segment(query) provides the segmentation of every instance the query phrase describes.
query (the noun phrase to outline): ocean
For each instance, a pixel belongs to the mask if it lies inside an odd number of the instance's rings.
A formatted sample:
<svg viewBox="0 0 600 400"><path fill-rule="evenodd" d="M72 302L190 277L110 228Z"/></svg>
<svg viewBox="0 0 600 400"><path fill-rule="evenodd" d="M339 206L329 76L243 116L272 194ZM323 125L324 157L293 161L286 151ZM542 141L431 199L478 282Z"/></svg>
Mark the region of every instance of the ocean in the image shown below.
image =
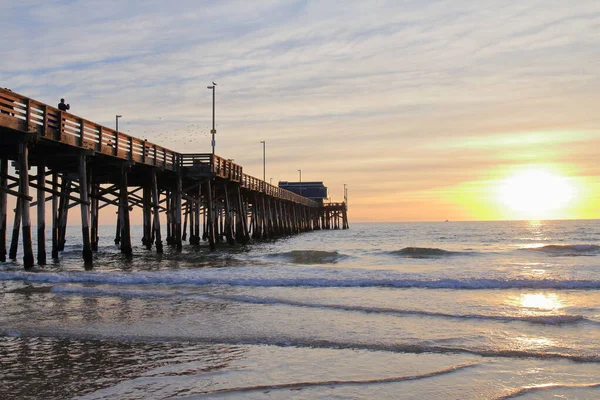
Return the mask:
<svg viewBox="0 0 600 400"><path fill-rule="evenodd" d="M25 273L19 263L0 263L0 399L237 399L600 399L600 220L571 221L449 222L421 223L352 223L349 230L317 231L246 246L222 245L212 254L205 243L197 248L186 244L181 254L170 248L161 256L142 248L140 228L133 233L134 257L127 261L113 244L114 227L103 227L93 270L84 271L77 227L69 227L66 249L59 262Z"/></svg>

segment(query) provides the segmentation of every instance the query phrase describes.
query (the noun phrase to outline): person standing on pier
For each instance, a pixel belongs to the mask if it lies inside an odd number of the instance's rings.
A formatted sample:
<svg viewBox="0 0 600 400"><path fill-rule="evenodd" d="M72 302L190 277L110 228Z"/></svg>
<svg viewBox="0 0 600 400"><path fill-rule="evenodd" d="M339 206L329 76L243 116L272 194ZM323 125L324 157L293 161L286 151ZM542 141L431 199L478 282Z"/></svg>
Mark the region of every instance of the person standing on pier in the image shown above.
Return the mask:
<svg viewBox="0 0 600 400"><path fill-rule="evenodd" d="M61 97L60 102L58 105L58 109L62 111L65 111L70 110L70 104L65 104L65 99Z"/></svg>

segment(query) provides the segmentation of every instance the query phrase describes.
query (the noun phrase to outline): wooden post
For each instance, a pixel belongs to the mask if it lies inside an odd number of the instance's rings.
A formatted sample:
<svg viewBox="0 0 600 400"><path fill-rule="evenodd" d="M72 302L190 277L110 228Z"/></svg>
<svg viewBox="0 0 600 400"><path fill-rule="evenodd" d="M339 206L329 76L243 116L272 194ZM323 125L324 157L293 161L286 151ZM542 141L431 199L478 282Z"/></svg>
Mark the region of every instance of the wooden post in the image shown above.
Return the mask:
<svg viewBox="0 0 600 400"><path fill-rule="evenodd" d="M223 184L224 196L225 212L224 231L227 243L231 245L235 243L234 237L232 233L232 222L231 207L229 195L227 188L227 184L225 183Z"/></svg>
<svg viewBox="0 0 600 400"><path fill-rule="evenodd" d="M122 219L123 219L121 206L119 204L119 207L117 213L117 219L116 226L115 237L114 241L115 245L119 245L121 241L121 233Z"/></svg>
<svg viewBox="0 0 600 400"><path fill-rule="evenodd" d="M182 179L181 174L177 174L177 183L175 195L175 206L174 211L175 213L174 217L175 227L174 225L175 234L174 236L176 248L178 251L182 251L182 226L181 222L182 210Z"/></svg>
<svg viewBox="0 0 600 400"><path fill-rule="evenodd" d="M186 241L187 237L188 218L191 211L190 209L191 203L188 201L186 201L184 206L182 207L184 216L181 241ZM190 229L193 230L193 219L191 219L191 224ZM192 238L190 236L190 242Z"/></svg>
<svg viewBox="0 0 600 400"><path fill-rule="evenodd" d="M46 265L46 252L45 241L46 241L45 232L45 160L43 160L38 163L37 170L37 186L38 184L37 193L37 238L38 242L37 247L37 259L38 265Z"/></svg>
<svg viewBox="0 0 600 400"><path fill-rule="evenodd" d="M131 257L132 252L131 239L129 210L128 191L128 172L129 166L123 163L121 176L120 199L120 203L119 207L121 212L122 219L121 224L121 253Z"/></svg>
<svg viewBox="0 0 600 400"><path fill-rule="evenodd" d="M69 202L69 198L71 186L71 179L63 173L61 185L61 192L59 204L58 219L58 234L57 247L58 251L64 251L64 247L66 242L66 229L68 218Z"/></svg>
<svg viewBox="0 0 600 400"><path fill-rule="evenodd" d="M91 247L92 251L98 251L98 246L99 238L98 234L99 216L99 199L95 197L99 191L99 185L92 182L91 189L92 193L91 202Z"/></svg>
<svg viewBox="0 0 600 400"><path fill-rule="evenodd" d="M171 245L173 244L172 233L172 204L171 191L166 191L165 195L166 197L165 203L166 211L166 230L167 228L166 237L166 243L167 245Z"/></svg>
<svg viewBox="0 0 600 400"><path fill-rule="evenodd" d="M195 205L195 211L194 215L195 221L194 236L195 240L193 244L197 244L196 245L200 243L200 223L201 203L200 205L201 197L201 186L203 185L198 185L198 194L197 198L198 202Z"/></svg>
<svg viewBox="0 0 600 400"><path fill-rule="evenodd" d="M2 158L0 161L0 261L5 263L7 253L6 244L7 212L8 208L7 199L7 193L1 189L6 189L7 187L8 163L8 159Z"/></svg>
<svg viewBox="0 0 600 400"><path fill-rule="evenodd" d="M236 231L238 237L236 239L242 244L248 243L250 238L247 221L247 212L243 202L241 191L239 186L237 186L237 194L238 222L238 227Z"/></svg>
<svg viewBox="0 0 600 400"><path fill-rule="evenodd" d="M343 225L343 229L349 229L348 219L347 214L347 206L345 202L343 203L342 204L342 209Z"/></svg>
<svg viewBox="0 0 600 400"><path fill-rule="evenodd" d="M16 260L18 247L19 235L21 224L22 205L20 199L17 199L15 213L14 217L13 230L11 239L11 243L9 251L9 258L12 260Z"/></svg>
<svg viewBox="0 0 600 400"><path fill-rule="evenodd" d="M207 189L206 191L207 195L207 201L208 205L207 210L207 232L210 250L212 251L216 250L216 243L215 220L214 216L215 212L213 194L211 186L211 182L209 179L206 183Z"/></svg>
<svg viewBox="0 0 600 400"><path fill-rule="evenodd" d="M90 239L90 222L89 201L88 190L89 186L87 176L87 162L85 154L81 153L79 161L79 179L80 201L81 199L80 208L81 213L82 235L83 247L82 254L85 264L89 266L92 262L92 253Z"/></svg>
<svg viewBox="0 0 600 400"><path fill-rule="evenodd" d="M154 216L153 221L153 228L157 253L163 253L163 246L161 236L160 216L159 203L159 194L157 185L156 168L152 168L151 177L151 183L153 212Z"/></svg>
<svg viewBox="0 0 600 400"><path fill-rule="evenodd" d="M272 218L270 204L270 200L265 198L264 194L262 197L262 202L263 218L266 223L265 229L263 229L263 239L271 238L273 235L273 231Z"/></svg>
<svg viewBox="0 0 600 400"><path fill-rule="evenodd" d="M58 210L59 199L58 192L59 194L58 176L58 172L53 172L52 177L52 190L53 188L52 201L52 248L51 253L53 260L58 258Z"/></svg>
<svg viewBox="0 0 600 400"><path fill-rule="evenodd" d="M23 245L23 262L26 269L30 268L34 266L34 260L32 243L30 210L29 189L29 175L28 171L29 165L28 154L28 144L24 142L19 142L19 163L20 177L19 181L20 185L20 201L22 205L22 223Z"/></svg>
<svg viewBox="0 0 600 400"><path fill-rule="evenodd" d="M152 232L151 219L152 215L151 200L151 190L150 185L144 183L143 192L143 235L142 242L146 249L150 250L152 246Z"/></svg>

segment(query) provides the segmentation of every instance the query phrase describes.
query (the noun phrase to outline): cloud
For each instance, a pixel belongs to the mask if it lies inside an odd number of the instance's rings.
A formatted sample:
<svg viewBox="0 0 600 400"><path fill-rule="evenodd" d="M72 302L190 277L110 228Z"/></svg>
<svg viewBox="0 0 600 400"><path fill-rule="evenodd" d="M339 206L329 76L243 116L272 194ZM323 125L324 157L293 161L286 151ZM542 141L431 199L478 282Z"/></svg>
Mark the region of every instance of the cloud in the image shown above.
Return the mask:
<svg viewBox="0 0 600 400"><path fill-rule="evenodd" d="M211 97L206 84L217 81L217 152L244 165L248 172L261 177L260 140L267 140L271 175L292 178L300 165L333 185L355 180L356 196L366 196L382 187L400 197L407 190L443 190L449 182L484 179L487 171L505 163L542 162L575 163L581 171L596 171L591 153L600 121L597 111L600 89L597 45L600 41L600 2L582 0L575 7L563 1L487 2L453 1L349 1L344 3L324 1L275 1L167 2L154 0L141 2L95 1L25 1L0 5L2 27L0 85L50 104L65 96L77 114L112 127L115 113L122 114L126 132L181 151L209 151ZM535 153L519 144L537 145ZM424 204L431 200L423 191Z"/></svg>

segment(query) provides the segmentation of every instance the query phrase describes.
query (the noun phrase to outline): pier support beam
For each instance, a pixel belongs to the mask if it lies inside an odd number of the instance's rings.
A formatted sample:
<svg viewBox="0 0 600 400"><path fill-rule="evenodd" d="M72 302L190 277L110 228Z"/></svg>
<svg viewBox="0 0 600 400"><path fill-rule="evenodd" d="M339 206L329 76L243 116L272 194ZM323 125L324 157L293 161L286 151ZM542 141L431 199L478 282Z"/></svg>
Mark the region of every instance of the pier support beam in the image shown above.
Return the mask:
<svg viewBox="0 0 600 400"><path fill-rule="evenodd" d="M143 211L143 233L142 244L147 248L145 249L150 250L152 246L152 226L151 221L152 217L151 196L151 188L149 184L145 184L143 188L143 205L142 203Z"/></svg>
<svg viewBox="0 0 600 400"><path fill-rule="evenodd" d="M6 243L7 213L8 207L7 200L8 200L6 191L2 189L7 189L7 179L6 175L8 174L8 159L2 158L0 161L0 261L5 263L7 254Z"/></svg>
<svg viewBox="0 0 600 400"><path fill-rule="evenodd" d="M99 216L99 201L96 197L99 191L99 185L92 183L91 186L91 239L91 250L95 252L98 251L98 246L99 238L98 234Z"/></svg>
<svg viewBox="0 0 600 400"><path fill-rule="evenodd" d="M157 169L153 168L151 174L151 182L153 214L153 234L157 253L163 253L163 247L161 235L160 215L159 204L159 195L157 183L156 170Z"/></svg>
<svg viewBox="0 0 600 400"><path fill-rule="evenodd" d="M176 249L181 252L182 248L182 223L181 219L182 215L182 178L180 173L177 177L177 182L175 194L175 206L174 210L175 214L174 216L175 228L175 233L174 237Z"/></svg>
<svg viewBox="0 0 600 400"><path fill-rule="evenodd" d="M89 200L88 190L89 186L87 176L87 160L85 155L81 153L79 161L79 182L80 198L81 202L80 207L81 213L82 235L83 246L82 255L86 266L91 266L92 262L92 253L90 239L90 223Z"/></svg>
<svg viewBox="0 0 600 400"><path fill-rule="evenodd" d="M237 220L236 235L236 240L240 243L244 245L249 242L250 237L248 229L247 214L247 210L244 204L239 185L235 190L237 191L236 202L238 218Z"/></svg>
<svg viewBox="0 0 600 400"><path fill-rule="evenodd" d="M71 179L65 174L62 175L61 192L59 204L58 219L58 230L57 251L64 251L64 247L66 242L66 229L68 217L69 203L69 197L71 189Z"/></svg>
<svg viewBox="0 0 600 400"><path fill-rule="evenodd" d="M37 168L37 226L37 261L38 265L46 265L46 249L45 244L46 240L45 231L45 169L45 160L43 160L38 163Z"/></svg>
<svg viewBox="0 0 600 400"><path fill-rule="evenodd" d="M20 199L17 199L15 212L13 226L13 230L11 238L11 242L9 252L9 258L12 260L16 260L17 256L19 238L21 225L22 213L22 205Z"/></svg>
<svg viewBox="0 0 600 400"><path fill-rule="evenodd" d="M207 234L209 243L209 247L211 251L216 250L216 229L215 212L215 208L212 189L210 179L206 183L207 209Z"/></svg>
<svg viewBox="0 0 600 400"><path fill-rule="evenodd" d="M28 158L29 154L28 144L24 142L19 142L19 167L20 177L19 181L20 187L20 200L22 208L22 223L23 245L23 264L26 269L32 268L34 265L34 260L32 244L31 225L29 187L29 175L28 171L29 167L29 162Z"/></svg>
<svg viewBox="0 0 600 400"><path fill-rule="evenodd" d="M51 238L52 236L52 244L51 255L53 259L58 259L58 208L59 196L58 173L54 172L52 175L52 187L53 191L51 208L52 212L52 219L51 221L52 225L51 230L52 228Z"/></svg>
<svg viewBox="0 0 600 400"><path fill-rule="evenodd" d="M233 233L232 215L232 211L230 201L230 197L229 193L227 189L227 183L223 184L224 196L224 205L225 205L224 209L225 213L224 230L225 236L227 243L231 245L235 244L235 241Z"/></svg>
<svg viewBox="0 0 600 400"><path fill-rule="evenodd" d="M119 206L121 218L120 231L121 246L120 248L122 253L128 256L132 255L130 224L130 219L128 199L128 179L129 165L123 165L122 169L120 187L120 202Z"/></svg>

